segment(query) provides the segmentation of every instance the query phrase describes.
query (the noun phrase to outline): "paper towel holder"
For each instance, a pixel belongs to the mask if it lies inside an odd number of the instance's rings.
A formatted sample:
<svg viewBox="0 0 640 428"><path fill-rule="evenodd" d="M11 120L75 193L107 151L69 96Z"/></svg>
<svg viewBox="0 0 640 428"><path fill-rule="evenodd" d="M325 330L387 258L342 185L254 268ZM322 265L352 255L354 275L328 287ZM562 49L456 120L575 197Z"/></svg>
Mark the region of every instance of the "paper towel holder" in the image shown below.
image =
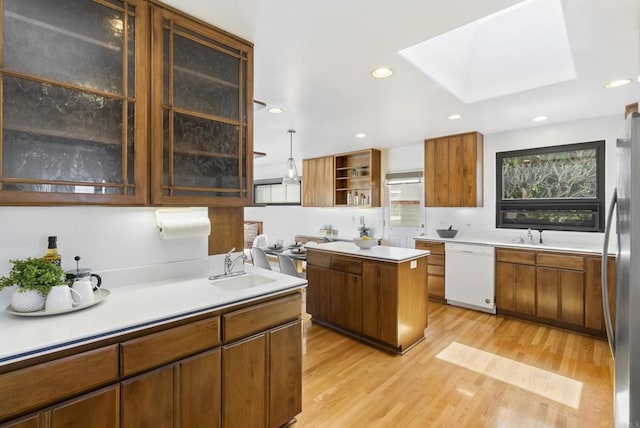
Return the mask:
<svg viewBox="0 0 640 428"><path fill-rule="evenodd" d="M155 211L155 215L156 227L160 230L158 231L162 231L162 223L160 218L160 214L162 213L179 212L188 212L192 209L187 207L183 208L179 208L175 207L177 208L164 208L156 209Z"/></svg>

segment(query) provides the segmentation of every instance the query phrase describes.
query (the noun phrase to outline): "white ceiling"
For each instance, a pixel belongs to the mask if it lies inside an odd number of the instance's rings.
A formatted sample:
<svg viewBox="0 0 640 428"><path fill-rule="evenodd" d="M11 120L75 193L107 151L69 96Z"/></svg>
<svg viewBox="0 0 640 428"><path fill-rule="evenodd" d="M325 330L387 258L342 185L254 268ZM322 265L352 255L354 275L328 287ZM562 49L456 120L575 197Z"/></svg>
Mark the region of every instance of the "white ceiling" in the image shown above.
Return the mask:
<svg viewBox="0 0 640 428"><path fill-rule="evenodd" d="M265 109L255 112L254 150L268 152L266 157L255 160L255 167L275 163L285 165L289 150L289 129L294 127L293 154L300 169L300 159L368 147L385 148L420 143L424 138L476 130L485 134L613 114L623 114L624 106L640 99L640 84L636 79L640 73L640 0L561 0L575 71L575 79L475 102L464 103L400 55L399 51L519 3L515 0L397 0L392 2L377 0L233 0L163 0L168 4L254 43L254 97L270 106L282 107L286 113L276 116ZM370 76L371 70L381 64L395 70L391 78L379 80ZM620 78L633 78L635 82L625 87L605 91L602 84ZM530 120L537 115L548 115L550 120L537 124ZM451 113L461 113L463 118L456 121L446 120ZM496 74L504 69L504 64L495 61ZM355 139L357 132L367 133L366 139Z"/></svg>

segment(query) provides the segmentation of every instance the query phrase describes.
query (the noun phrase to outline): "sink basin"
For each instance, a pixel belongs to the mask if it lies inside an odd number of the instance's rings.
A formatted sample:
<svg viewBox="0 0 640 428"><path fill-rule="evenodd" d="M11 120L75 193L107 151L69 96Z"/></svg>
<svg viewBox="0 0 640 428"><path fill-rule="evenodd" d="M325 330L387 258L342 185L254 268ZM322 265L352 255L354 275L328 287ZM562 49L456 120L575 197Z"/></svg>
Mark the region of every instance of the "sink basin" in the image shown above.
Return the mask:
<svg viewBox="0 0 640 428"><path fill-rule="evenodd" d="M240 290L254 287L264 285L275 282L275 279L257 274L245 274L243 275L234 276L226 278L222 278L212 281L213 285L225 290Z"/></svg>

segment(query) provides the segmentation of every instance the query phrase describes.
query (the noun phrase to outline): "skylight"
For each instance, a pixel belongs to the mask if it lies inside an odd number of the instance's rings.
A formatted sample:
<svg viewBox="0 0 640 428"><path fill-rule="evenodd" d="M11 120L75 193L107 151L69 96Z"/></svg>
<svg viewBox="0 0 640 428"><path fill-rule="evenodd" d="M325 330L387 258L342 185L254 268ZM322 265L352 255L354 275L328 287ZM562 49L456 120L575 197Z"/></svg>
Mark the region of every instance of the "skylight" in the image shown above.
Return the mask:
<svg viewBox="0 0 640 428"><path fill-rule="evenodd" d="M560 0L528 0L400 51L401 55L466 104L575 79L575 71Z"/></svg>

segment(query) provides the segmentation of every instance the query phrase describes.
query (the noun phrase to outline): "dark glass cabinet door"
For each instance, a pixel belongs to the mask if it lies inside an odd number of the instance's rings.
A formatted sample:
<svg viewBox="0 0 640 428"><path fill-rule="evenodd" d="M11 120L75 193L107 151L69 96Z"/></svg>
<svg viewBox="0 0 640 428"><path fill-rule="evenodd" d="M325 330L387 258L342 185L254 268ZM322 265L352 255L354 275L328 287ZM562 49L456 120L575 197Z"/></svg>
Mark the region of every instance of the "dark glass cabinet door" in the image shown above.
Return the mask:
<svg viewBox="0 0 640 428"><path fill-rule="evenodd" d="M148 38L147 19L148 7L140 0L121 1L109 0L98 2L87 0L3 0L1 85L2 131L0 138L0 204L96 203L101 204L144 204L148 202L147 179L147 109L148 67L144 54Z"/></svg>
<svg viewBox="0 0 640 428"><path fill-rule="evenodd" d="M152 21L153 30L152 63L154 74L152 82L152 204L191 204L215 206L238 206L251 204L252 156L253 149L252 138L252 46L161 8L154 6Z"/></svg>

